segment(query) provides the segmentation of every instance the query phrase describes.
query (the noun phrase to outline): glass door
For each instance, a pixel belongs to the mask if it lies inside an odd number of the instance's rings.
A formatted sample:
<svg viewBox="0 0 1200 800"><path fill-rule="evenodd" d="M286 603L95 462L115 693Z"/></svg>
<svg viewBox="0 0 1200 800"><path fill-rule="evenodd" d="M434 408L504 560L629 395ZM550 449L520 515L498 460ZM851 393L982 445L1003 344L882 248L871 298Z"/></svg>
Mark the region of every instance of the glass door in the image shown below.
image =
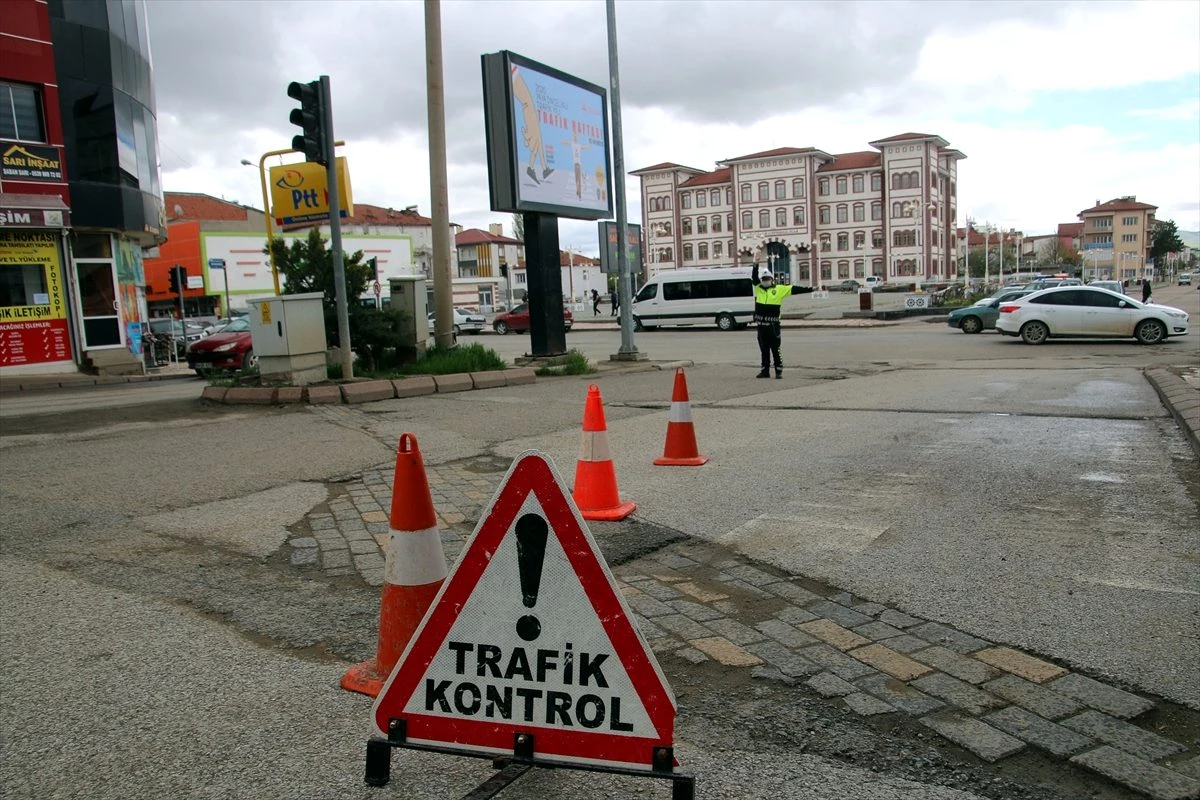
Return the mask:
<svg viewBox="0 0 1200 800"><path fill-rule="evenodd" d="M77 261L75 265L85 350L122 345L122 334L118 306L115 270L111 261Z"/></svg>

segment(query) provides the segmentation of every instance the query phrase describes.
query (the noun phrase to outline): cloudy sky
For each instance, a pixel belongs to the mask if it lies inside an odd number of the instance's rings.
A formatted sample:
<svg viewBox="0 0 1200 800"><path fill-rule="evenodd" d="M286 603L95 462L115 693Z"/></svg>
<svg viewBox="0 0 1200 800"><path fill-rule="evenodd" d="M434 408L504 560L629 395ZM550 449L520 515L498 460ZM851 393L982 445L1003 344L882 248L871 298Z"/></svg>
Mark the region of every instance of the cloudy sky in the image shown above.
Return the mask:
<svg viewBox="0 0 1200 800"><path fill-rule="evenodd" d="M799 2L795 0L640 0L616 3L626 167L633 170L666 160L708 170L722 159L781 146L814 147L832 153L871 149L866 142L908 131L938 134L969 157L959 165L959 225L967 215L1034 234L1049 232L1095 202L1129 194L1159 206L1159 219L1174 219L1182 230L1200 230L1200 3L1184 0L1161 2ZM346 140L356 200L430 214L423 3L342 0L149 0L164 189L203 192L261 207L257 170L238 164L290 143L288 82L331 75L337 138ZM600 0L443 0L442 17L451 219L469 228L500 221L509 233L512 215L489 210L479 55L507 49L608 87L605 4ZM595 223L561 221L562 246L593 254L597 250ZM640 220L639 181L627 177L630 222Z"/></svg>

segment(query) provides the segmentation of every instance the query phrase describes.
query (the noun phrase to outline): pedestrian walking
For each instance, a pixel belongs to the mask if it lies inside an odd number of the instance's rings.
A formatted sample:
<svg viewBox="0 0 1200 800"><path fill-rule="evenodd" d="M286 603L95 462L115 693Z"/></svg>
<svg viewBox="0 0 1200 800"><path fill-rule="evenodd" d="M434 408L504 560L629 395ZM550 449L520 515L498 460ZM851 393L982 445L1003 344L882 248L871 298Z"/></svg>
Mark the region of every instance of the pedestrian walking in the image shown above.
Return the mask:
<svg viewBox="0 0 1200 800"><path fill-rule="evenodd" d="M780 310L782 302L787 296L814 292L813 286L803 287L788 284L776 285L773 274L767 270L760 272L757 260L754 264L751 277L754 284L755 305L753 318L757 328L757 337L761 359L761 370L755 377L760 378L769 378L769 368L773 362L776 380L782 378Z"/></svg>
<svg viewBox="0 0 1200 800"><path fill-rule="evenodd" d="M592 296L593 308L593 315L598 317L599 313L599 306L601 301L601 297L596 289L592 289L591 292Z"/></svg>
<svg viewBox="0 0 1200 800"><path fill-rule="evenodd" d="M612 288L610 295L611 312L610 316L615 316L618 314L619 306L619 294L616 288Z"/></svg>
<svg viewBox="0 0 1200 800"><path fill-rule="evenodd" d="M1146 303L1150 301L1152 290L1151 281L1147 278L1143 279L1142 292L1142 302Z"/></svg>

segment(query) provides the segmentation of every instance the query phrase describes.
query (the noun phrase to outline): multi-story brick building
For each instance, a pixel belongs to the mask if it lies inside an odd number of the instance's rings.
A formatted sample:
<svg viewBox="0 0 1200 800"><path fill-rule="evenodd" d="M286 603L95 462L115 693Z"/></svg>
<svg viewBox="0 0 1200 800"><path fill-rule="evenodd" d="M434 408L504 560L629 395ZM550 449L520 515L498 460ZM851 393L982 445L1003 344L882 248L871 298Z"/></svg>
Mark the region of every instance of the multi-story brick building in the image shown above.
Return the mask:
<svg viewBox="0 0 1200 800"><path fill-rule="evenodd" d="M641 180L642 223L648 237L644 276L668 269L725 266L748 262L759 247L772 269L801 283L821 284L874 274L887 280L917 282L956 278L955 238L957 162L966 157L937 135L906 133L869 143L876 150L833 155L813 148L786 147L723 160L710 172L667 162L631 172Z"/></svg>
<svg viewBox="0 0 1200 800"><path fill-rule="evenodd" d="M1147 261L1151 245L1151 234L1154 227L1156 206L1136 201L1136 197L1131 195L1097 204L1078 213L1083 228L1080 237L1082 249L1084 274L1086 278L1129 280L1139 280L1149 276Z"/></svg>

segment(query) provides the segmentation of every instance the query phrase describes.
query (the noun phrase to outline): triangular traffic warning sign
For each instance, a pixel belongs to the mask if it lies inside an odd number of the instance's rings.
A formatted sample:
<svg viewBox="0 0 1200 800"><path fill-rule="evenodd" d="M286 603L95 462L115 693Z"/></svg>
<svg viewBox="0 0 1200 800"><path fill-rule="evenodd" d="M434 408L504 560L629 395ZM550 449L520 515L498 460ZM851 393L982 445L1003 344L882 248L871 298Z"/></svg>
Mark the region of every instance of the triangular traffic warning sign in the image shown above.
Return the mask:
<svg viewBox="0 0 1200 800"><path fill-rule="evenodd" d="M376 701L371 713L378 733L387 738L391 720L403 720L406 741L482 755L513 754L515 734L533 734L535 759L569 764L602 765L651 770L655 748L672 747L676 702L657 662L633 624L631 615L599 550L552 463L544 454L529 450L515 461Z"/></svg>

